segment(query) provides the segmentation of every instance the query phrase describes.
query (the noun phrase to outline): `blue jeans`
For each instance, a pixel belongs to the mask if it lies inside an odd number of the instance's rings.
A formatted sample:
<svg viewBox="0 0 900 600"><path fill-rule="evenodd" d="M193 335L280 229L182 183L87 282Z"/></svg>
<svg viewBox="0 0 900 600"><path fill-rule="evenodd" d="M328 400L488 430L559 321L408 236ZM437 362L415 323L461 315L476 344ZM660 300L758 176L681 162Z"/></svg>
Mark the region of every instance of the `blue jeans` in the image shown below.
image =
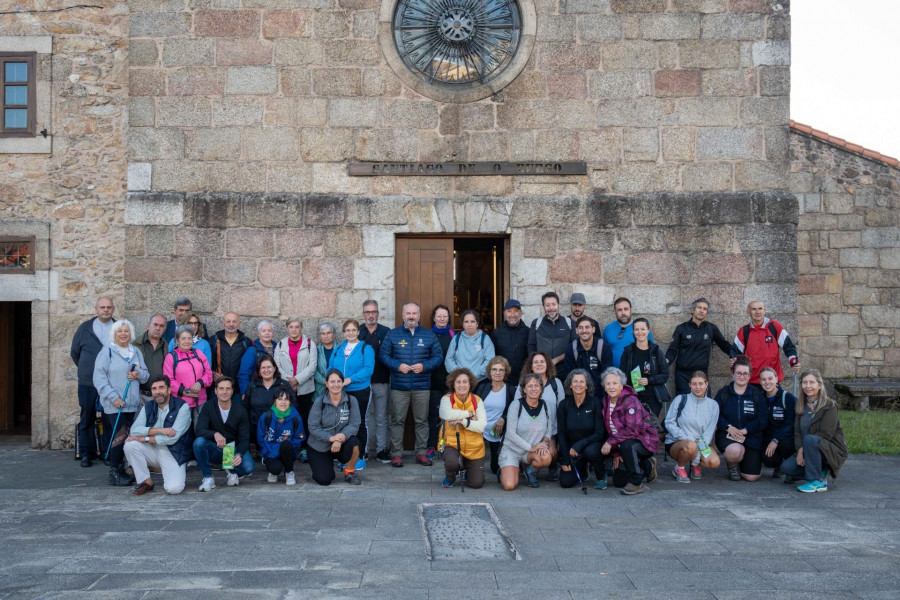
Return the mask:
<svg viewBox="0 0 900 600"><path fill-rule="evenodd" d="M810 434L803 435L802 443L804 455L805 467L800 467L797 463L796 454L788 458L782 463L781 470L783 473L792 477L809 481L813 481L822 478L822 471L828 468L827 463L824 459L821 453L818 445L820 441L820 437Z"/></svg>
<svg viewBox="0 0 900 600"><path fill-rule="evenodd" d="M193 447L195 458L204 478L212 477L211 463L221 464L223 456L223 450L218 448L215 441L211 441L205 438L199 437L194 440ZM241 455L241 464L234 467L234 472L239 476L245 476L251 474L254 469L254 463L249 450Z"/></svg>

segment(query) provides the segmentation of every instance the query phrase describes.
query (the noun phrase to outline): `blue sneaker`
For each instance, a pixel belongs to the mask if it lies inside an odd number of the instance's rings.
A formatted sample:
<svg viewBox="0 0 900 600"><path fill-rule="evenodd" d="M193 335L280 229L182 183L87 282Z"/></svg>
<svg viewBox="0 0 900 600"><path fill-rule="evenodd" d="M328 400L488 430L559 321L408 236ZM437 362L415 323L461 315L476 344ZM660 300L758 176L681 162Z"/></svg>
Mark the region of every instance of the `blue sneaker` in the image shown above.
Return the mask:
<svg viewBox="0 0 900 600"><path fill-rule="evenodd" d="M337 468L338 470L342 470L346 467L346 463L338 462L337 464Z"/></svg>
<svg viewBox="0 0 900 600"><path fill-rule="evenodd" d="M539 483L537 477L537 473L534 468L529 464L525 469L524 473L529 487L535 488L539 487Z"/></svg>
<svg viewBox="0 0 900 600"><path fill-rule="evenodd" d="M454 484L454 482L449 481L449 478L445 477L442 483L442 487L445 488L452 488Z"/></svg>
<svg viewBox="0 0 900 600"><path fill-rule="evenodd" d="M362 458L359 458L355 464L355 470L358 471L363 470L366 468L367 464L366 460Z"/></svg>
<svg viewBox="0 0 900 600"><path fill-rule="evenodd" d="M308 463L307 449L303 448L300 452L300 459L302 463Z"/></svg>
<svg viewBox="0 0 900 600"><path fill-rule="evenodd" d="M805 493L826 492L828 488L825 480L813 480L797 487L798 491Z"/></svg>
<svg viewBox="0 0 900 600"><path fill-rule="evenodd" d="M604 472L604 476L600 479L595 480L594 489L599 490L603 490L607 488L607 478Z"/></svg>

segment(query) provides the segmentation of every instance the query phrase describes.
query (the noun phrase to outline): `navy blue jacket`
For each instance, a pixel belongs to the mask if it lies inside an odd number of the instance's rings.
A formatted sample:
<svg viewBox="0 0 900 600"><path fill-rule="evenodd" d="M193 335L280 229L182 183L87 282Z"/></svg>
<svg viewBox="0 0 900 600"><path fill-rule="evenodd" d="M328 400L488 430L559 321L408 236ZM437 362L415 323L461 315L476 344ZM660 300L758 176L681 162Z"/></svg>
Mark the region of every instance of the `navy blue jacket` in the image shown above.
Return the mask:
<svg viewBox="0 0 900 600"><path fill-rule="evenodd" d="M565 359L565 369L568 373L577 368L584 369L590 373L596 390L602 390L600 376L605 369L612 366L613 356L609 345L600 337L594 336L592 347L588 350L584 349L579 338L574 341L566 348ZM598 354L598 343L600 346Z"/></svg>
<svg viewBox="0 0 900 600"><path fill-rule="evenodd" d="M93 330L93 324L97 316L82 323L78 328L73 338L70 350L70 356L77 367L79 385L88 385L93 387L93 375L97 355L105 344L98 339Z"/></svg>
<svg viewBox="0 0 900 600"><path fill-rule="evenodd" d="M189 426L185 432L174 444L167 446L179 465L183 465L193 459L193 444L194 438L193 431L193 427ZM169 411L164 421L164 428L172 428L180 410L190 410L185 401L172 395L169 401ZM159 407L155 401L148 401L144 407L146 422L150 428L156 423Z"/></svg>
<svg viewBox="0 0 900 600"><path fill-rule="evenodd" d="M381 344L380 351L380 359L391 371L391 389L400 391L421 390L429 390L431 383L431 372L443 363L443 355L440 342L435 334L431 330L418 326L412 333L406 328L401 326L390 331L385 337ZM401 364L413 365L421 362L424 368L422 373L412 373L402 374L398 369Z"/></svg>
<svg viewBox="0 0 900 600"><path fill-rule="evenodd" d="M768 408L768 423L763 433L763 441L766 445L773 439L777 439L780 444L788 444L793 445L794 437L794 429L795 411L797 398L792 394L780 388L772 398L766 397Z"/></svg>
<svg viewBox="0 0 900 600"><path fill-rule="evenodd" d="M761 392L753 386L748 386L744 394L738 395L734 389L732 382L717 392L715 399L719 406L719 420L716 434L717 445L721 450L726 444L720 444L719 440L724 439L729 425L742 429L747 428L744 445L750 448L757 449L761 448L762 433L768 422L768 408L767 403Z"/></svg>

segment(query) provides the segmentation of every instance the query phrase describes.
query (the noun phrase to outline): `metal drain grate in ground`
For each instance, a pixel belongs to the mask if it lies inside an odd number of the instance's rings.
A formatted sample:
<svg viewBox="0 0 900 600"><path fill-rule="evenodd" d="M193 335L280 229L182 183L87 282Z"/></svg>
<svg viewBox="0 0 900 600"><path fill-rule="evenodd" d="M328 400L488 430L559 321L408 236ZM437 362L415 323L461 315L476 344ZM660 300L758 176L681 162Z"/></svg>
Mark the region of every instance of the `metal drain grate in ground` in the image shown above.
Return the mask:
<svg viewBox="0 0 900 600"><path fill-rule="evenodd" d="M427 503L417 506L425 537L426 553L428 560L443 559L482 559L521 560L521 557L490 504L486 503Z"/></svg>

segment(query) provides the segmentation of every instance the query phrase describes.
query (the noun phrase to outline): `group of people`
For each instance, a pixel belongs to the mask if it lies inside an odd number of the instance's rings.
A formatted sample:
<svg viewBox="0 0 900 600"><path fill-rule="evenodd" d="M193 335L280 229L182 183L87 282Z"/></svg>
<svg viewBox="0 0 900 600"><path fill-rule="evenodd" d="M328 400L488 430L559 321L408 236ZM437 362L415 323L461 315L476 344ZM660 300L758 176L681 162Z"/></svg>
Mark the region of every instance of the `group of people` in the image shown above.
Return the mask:
<svg viewBox="0 0 900 600"><path fill-rule="evenodd" d="M723 456L731 480L756 481L764 464L788 481L805 480L800 491L826 491L828 473L836 476L847 455L834 401L827 396L820 373L813 370L802 373L800 399L782 389L781 350L797 373L801 370L796 350L783 326L767 318L761 301L748 304L749 320L730 344L708 318L709 302L702 297L691 305L691 319L677 327L666 353L655 343L648 319L634 317L627 297L614 301L615 320L604 328L584 313L586 301L580 292L570 296L571 316L561 316L559 295L549 291L542 297L543 315L526 325L517 299L505 302L503 323L487 335L474 309L460 314L461 330L453 331L451 308L440 304L431 311L431 328L421 326L421 307L409 302L401 308L402 325L391 329L379 323L379 306L373 299L363 302L362 321L345 320L340 343L334 323L320 323L316 340L304 335L300 318L286 320L287 336L278 341L272 321L260 320L255 341L242 333L238 314L225 313L221 330L209 336L187 297L175 301L173 319L153 314L139 340L132 322L113 319L114 303L107 297L98 299L95 317L81 324L73 340L71 356L78 367L81 416L78 430L81 465L90 466L99 446L108 462L110 485L137 485L133 493L141 496L154 488L148 468L160 468L167 493L178 493L184 489L186 467L195 461L203 475L200 491L214 490L213 467L225 469L227 485L238 485L261 460L270 481L295 485L294 462L308 462L315 482L327 486L335 479L335 460L346 482L357 485L369 459L404 467L403 437L407 412L413 410L416 464L430 467L438 454L443 458L446 488L462 483L475 489L485 483L485 462L505 490L515 489L521 480L536 488L540 469L563 487L586 486L593 470L595 489L606 488L609 480L627 496L639 493L657 478L660 440L676 464L671 475L682 484L701 477L701 468L718 468ZM713 345L729 355L733 380L710 398L707 374ZM107 440L102 445L93 440L95 412L100 410ZM666 386L673 366L676 394L672 399Z"/></svg>

